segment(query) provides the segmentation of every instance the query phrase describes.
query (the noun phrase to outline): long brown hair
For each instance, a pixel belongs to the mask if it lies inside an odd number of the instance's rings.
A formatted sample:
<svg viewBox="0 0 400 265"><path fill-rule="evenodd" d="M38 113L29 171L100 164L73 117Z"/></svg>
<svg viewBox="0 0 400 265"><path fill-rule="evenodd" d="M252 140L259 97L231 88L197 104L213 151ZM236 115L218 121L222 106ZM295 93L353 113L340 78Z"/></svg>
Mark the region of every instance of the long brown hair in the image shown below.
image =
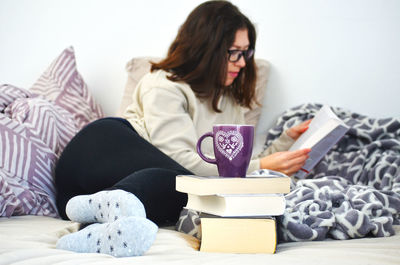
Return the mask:
<svg viewBox="0 0 400 265"><path fill-rule="evenodd" d="M183 81L189 84L198 97L211 99L211 106L217 112L221 112L218 108L218 103L221 96L225 94L233 97L238 104L250 108L255 94L256 71L254 57L246 61L246 65L240 72L238 76L233 83L229 87L225 87L224 82L227 75L228 54L227 51L234 42L237 30L242 29L247 29L250 43L249 49L255 49L256 35L254 26L246 16L241 13L237 7L227 1L209 1L199 5L191 12L182 26L181 26L175 39L172 43L168 51L167 57L159 63L152 63L151 71L162 69L172 74L168 78L173 81Z"/></svg>

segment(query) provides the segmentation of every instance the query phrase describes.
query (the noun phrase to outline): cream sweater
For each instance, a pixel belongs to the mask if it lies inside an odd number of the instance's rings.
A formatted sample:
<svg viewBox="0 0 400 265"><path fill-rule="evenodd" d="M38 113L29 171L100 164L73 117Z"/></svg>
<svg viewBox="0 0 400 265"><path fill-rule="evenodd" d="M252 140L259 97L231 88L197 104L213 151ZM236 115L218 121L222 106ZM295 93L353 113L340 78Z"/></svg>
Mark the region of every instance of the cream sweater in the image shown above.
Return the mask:
<svg viewBox="0 0 400 265"><path fill-rule="evenodd" d="M141 136L177 162L197 175L218 175L216 165L203 161L197 153L196 148L197 141L201 135L212 130L213 124L245 124L244 108L240 107L230 97L223 97L220 101L218 106L222 113L215 113L207 101L197 98L189 85L183 82L174 82L167 79L168 72L159 70L145 75L138 84L134 92L132 104L128 107L123 115ZM293 143L292 139L285 133L263 152L262 156L275 152L287 150ZM207 138L202 144L202 152L209 157L214 157L211 138ZM251 160L248 171L251 172L260 168L259 154Z"/></svg>

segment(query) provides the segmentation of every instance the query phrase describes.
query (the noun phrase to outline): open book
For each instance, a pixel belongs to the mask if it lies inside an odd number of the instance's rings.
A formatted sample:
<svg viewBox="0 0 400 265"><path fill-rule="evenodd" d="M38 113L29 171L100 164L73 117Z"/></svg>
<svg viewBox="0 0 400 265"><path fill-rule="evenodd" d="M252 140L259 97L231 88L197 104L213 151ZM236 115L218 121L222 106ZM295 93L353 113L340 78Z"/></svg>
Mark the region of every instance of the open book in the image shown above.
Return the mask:
<svg viewBox="0 0 400 265"><path fill-rule="evenodd" d="M344 135L350 128L341 120L336 116L328 105L324 105L317 113L310 124L308 130L301 135L291 147L289 151L302 149L305 148L311 148L308 159L300 171L296 173L296 177L303 178L322 158Z"/></svg>

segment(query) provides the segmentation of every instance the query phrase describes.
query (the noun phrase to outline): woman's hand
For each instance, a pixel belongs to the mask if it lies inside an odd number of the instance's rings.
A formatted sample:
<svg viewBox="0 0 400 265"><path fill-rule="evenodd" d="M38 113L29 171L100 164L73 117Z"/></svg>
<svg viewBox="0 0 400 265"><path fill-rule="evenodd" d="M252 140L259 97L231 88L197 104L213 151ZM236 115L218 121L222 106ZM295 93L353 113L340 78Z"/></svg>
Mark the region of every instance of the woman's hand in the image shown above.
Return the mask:
<svg viewBox="0 0 400 265"><path fill-rule="evenodd" d="M308 158L308 153L312 150L309 148L293 151L289 151L277 152L262 158L261 157L260 164L261 169L268 169L278 171L283 173L287 175L291 175L301 169L305 162Z"/></svg>
<svg viewBox="0 0 400 265"><path fill-rule="evenodd" d="M286 132L292 139L297 140L298 137L307 130L312 119L310 119L308 120L288 129L287 130Z"/></svg>

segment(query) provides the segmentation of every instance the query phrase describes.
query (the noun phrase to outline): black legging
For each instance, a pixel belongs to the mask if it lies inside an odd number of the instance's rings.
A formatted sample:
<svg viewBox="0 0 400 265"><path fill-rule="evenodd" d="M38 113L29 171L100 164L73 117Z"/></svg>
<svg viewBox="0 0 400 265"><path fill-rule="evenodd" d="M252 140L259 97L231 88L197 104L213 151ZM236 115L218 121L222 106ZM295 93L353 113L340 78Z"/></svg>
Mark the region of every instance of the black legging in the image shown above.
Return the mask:
<svg viewBox="0 0 400 265"><path fill-rule="evenodd" d="M126 120L118 118L104 118L91 123L81 130L70 142L64 150L56 166L55 173L55 180L57 191L57 207L62 218L67 219L65 208L69 199L77 195L90 194L103 190L120 189L130 192L137 196L145 206L147 217L158 225L171 225L176 222L182 207L186 205L187 199L186 194L175 191L175 176L181 174L193 174L180 165L141 137Z"/></svg>

